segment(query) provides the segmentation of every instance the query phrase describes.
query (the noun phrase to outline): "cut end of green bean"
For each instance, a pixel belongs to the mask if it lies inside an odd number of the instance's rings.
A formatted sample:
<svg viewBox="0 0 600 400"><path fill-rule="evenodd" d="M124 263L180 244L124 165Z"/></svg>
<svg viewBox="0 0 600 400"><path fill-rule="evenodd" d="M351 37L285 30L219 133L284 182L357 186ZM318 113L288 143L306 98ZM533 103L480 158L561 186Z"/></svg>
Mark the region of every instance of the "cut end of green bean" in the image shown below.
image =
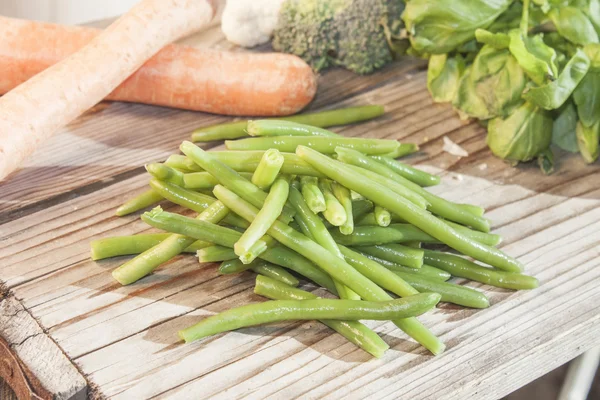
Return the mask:
<svg viewBox="0 0 600 400"><path fill-rule="evenodd" d="M135 212L155 204L163 200L164 198L154 190L150 189L135 197L129 200L125 203L117 208L115 215L121 217Z"/></svg>

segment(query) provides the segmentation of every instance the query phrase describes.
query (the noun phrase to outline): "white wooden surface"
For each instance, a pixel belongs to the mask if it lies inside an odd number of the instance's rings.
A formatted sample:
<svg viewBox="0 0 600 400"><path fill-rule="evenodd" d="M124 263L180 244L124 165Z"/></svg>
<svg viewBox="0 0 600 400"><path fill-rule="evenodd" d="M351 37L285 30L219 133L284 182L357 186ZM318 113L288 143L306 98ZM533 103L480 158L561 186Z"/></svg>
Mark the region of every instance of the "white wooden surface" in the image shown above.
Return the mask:
<svg viewBox="0 0 600 400"><path fill-rule="evenodd" d="M585 165L578 157L566 156L557 174L545 178L533 164L512 168L491 156L485 145L483 128L459 121L448 106L432 104L425 87L425 75L417 61L403 61L367 78L340 71L324 73L313 109L370 103L386 105L387 115L375 121L341 130L345 135L394 138L421 144L424 152L408 161L445 176L442 184L432 190L448 198L485 206L496 230L506 238L501 248L526 263L526 271L541 280L539 290L516 292L468 282L488 295L493 307L479 311L444 305L420 319L449 346L445 354L433 358L390 323L370 323L392 347L382 360L375 360L317 322L289 323L246 329L186 345L179 342L175 332L208 314L262 299L252 294L253 275L217 276L215 265L200 269L194 257L184 255L132 286L122 287L111 279L110 272L126 258L93 262L89 258L89 241L99 237L137 233L148 229L135 215L122 218L113 217L116 206L147 187L142 164L163 159L196 127L225 119L216 116L128 104L102 104L56 136L11 181L0 184L0 278L102 395L115 399L162 398L250 398L497 399L571 359L600 342L600 167ZM442 136L447 136L471 153L463 159L442 152ZM196 39L196 43L224 46L217 30Z"/></svg>

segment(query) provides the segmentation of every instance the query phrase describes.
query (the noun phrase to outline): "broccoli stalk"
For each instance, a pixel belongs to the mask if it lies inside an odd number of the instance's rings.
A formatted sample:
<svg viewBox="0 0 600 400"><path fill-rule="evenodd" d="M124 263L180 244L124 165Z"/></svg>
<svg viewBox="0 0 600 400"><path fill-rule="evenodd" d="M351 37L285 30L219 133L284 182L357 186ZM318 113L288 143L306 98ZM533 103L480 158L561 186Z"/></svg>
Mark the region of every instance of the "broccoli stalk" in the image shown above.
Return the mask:
<svg viewBox="0 0 600 400"><path fill-rule="evenodd" d="M402 0L285 0L280 9L278 24L274 32L273 46L275 50L294 54L302 58L317 71L333 66L340 66L360 74L368 74L392 61L398 48L391 40L399 34L402 25L400 17L405 5Z"/></svg>

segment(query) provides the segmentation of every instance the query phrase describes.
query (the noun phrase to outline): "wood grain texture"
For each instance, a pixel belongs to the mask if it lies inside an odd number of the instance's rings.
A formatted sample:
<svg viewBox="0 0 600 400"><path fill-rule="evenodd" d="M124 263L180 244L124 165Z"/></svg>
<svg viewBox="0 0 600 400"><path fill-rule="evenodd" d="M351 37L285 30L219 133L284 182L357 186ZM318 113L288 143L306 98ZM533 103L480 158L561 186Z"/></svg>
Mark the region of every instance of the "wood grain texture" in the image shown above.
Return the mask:
<svg viewBox="0 0 600 400"><path fill-rule="evenodd" d="M484 205L496 231L506 238L501 248L526 264L526 271L541 280L539 290L515 292L473 283L465 284L486 293L493 306L486 310L471 310L444 305L420 319L448 344L448 352L433 358L390 323L369 323L392 347L382 360L376 360L317 322L277 324L241 330L183 346L175 332L206 315L238 305L262 300L252 293L253 273L218 277L215 264L200 268L193 256L180 256L132 286L122 288L109 275L127 257L97 262L89 260L89 241L96 238L150 231L135 215L119 218L112 215L122 201L146 189L147 179L140 166L172 154L193 127L225 120L216 116L128 104L103 104L48 142L47 148L11 181L0 186L0 278L103 396L117 399L146 398L253 398L495 399L513 391L600 342L600 166L587 166L576 156L565 156L555 176L543 177L534 164L512 168L492 156L485 145L485 131L476 124L460 121L449 106L433 104L426 89L426 76L419 62L404 60L372 76L361 77L336 69L320 76L320 88L311 110L369 103L386 105L386 115L368 123L338 129L343 135L388 138L421 144L423 151L408 161L443 176L443 184L431 190L450 199ZM465 148L471 155L462 159L442 151L444 135ZM211 47L224 45L221 36L213 30L202 35Z"/></svg>

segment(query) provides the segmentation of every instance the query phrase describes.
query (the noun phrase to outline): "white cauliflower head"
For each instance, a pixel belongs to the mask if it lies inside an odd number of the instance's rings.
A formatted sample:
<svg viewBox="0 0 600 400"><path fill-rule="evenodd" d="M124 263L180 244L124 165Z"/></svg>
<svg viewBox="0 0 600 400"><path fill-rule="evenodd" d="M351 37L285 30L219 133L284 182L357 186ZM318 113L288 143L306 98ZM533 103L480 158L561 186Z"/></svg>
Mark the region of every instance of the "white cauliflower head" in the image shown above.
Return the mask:
<svg viewBox="0 0 600 400"><path fill-rule="evenodd" d="M221 22L222 30L228 40L233 43L245 47L251 47L268 42L277 24L280 7L284 0L228 0L224 9Z"/></svg>

